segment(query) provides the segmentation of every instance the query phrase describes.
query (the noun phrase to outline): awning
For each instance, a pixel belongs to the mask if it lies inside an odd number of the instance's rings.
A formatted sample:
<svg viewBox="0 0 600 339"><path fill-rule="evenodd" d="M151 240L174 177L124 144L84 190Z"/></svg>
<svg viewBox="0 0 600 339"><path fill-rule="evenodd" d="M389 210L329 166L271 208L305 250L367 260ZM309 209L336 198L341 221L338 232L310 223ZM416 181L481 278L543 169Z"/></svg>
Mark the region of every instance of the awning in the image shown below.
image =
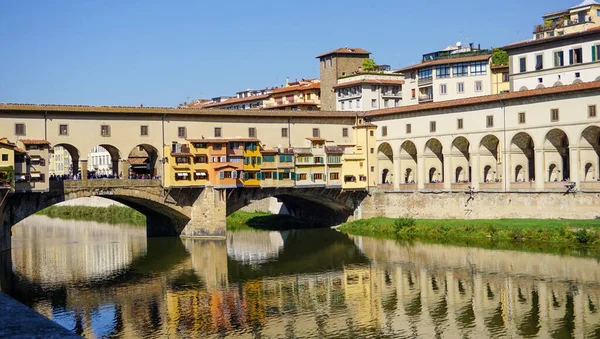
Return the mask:
<svg viewBox="0 0 600 339"><path fill-rule="evenodd" d="M17 180L26 180L26 176L24 175L16 175L15 178Z"/></svg>
<svg viewBox="0 0 600 339"><path fill-rule="evenodd" d="M35 159L39 159L42 157L39 155L30 155L30 158Z"/></svg>
<svg viewBox="0 0 600 339"><path fill-rule="evenodd" d="M207 176L207 173L205 172L195 172L195 175L198 176Z"/></svg>
<svg viewBox="0 0 600 339"><path fill-rule="evenodd" d="M40 173L31 173L31 178L40 178Z"/></svg>
<svg viewBox="0 0 600 339"><path fill-rule="evenodd" d="M187 177L190 175L187 173L176 173L177 176L183 177Z"/></svg>

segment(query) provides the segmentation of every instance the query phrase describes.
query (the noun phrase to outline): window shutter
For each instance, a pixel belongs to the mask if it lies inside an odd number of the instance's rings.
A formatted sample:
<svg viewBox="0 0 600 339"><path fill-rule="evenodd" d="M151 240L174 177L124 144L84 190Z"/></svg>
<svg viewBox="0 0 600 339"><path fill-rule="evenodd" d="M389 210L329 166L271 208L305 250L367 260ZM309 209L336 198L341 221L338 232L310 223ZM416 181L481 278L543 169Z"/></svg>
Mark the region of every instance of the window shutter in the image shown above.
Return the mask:
<svg viewBox="0 0 600 339"><path fill-rule="evenodd" d="M283 180L283 173L278 173L279 180Z"/></svg>
<svg viewBox="0 0 600 339"><path fill-rule="evenodd" d="M592 46L592 61L596 61L597 59L597 54L596 56L597 48L596 46Z"/></svg>
<svg viewBox="0 0 600 339"><path fill-rule="evenodd" d="M232 173L232 177L233 179L237 179L238 175L237 171L235 170L233 170Z"/></svg>
<svg viewBox="0 0 600 339"><path fill-rule="evenodd" d="M273 172L272 178L273 180L277 180L278 178L278 174L277 172Z"/></svg>
<svg viewBox="0 0 600 339"><path fill-rule="evenodd" d="M326 172L325 174L324 172L322 177L324 182L327 182Z"/></svg>
<svg viewBox="0 0 600 339"><path fill-rule="evenodd" d="M244 165L248 165L249 161L249 158L248 157L244 157Z"/></svg>
<svg viewBox="0 0 600 339"><path fill-rule="evenodd" d="M224 179L224 171L219 171L219 179Z"/></svg>
<svg viewBox="0 0 600 339"><path fill-rule="evenodd" d="M280 155L279 158L279 162L285 162L285 156L284 155Z"/></svg>
<svg viewBox="0 0 600 339"><path fill-rule="evenodd" d="M315 174L311 173L311 181L315 182L313 181L315 181L314 175Z"/></svg>
<svg viewBox="0 0 600 339"><path fill-rule="evenodd" d="M573 50L569 50L569 61L572 66L573 63L574 52Z"/></svg>
<svg viewBox="0 0 600 339"><path fill-rule="evenodd" d="M261 158L259 155L257 158L257 164L260 165L261 165Z"/></svg>
<svg viewBox="0 0 600 339"><path fill-rule="evenodd" d="M248 180L248 173L244 172L243 174L243 178L244 180Z"/></svg>

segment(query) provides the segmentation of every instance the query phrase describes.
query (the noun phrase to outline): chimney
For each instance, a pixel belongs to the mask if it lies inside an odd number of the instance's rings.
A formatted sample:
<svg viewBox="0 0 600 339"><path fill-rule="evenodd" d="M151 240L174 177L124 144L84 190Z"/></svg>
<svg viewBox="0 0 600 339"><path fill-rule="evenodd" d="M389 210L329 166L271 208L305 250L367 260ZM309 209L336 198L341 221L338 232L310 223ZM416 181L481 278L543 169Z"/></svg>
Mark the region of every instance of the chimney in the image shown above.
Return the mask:
<svg viewBox="0 0 600 339"><path fill-rule="evenodd" d="M286 77L286 80L285 87L288 87L289 85L289 77Z"/></svg>

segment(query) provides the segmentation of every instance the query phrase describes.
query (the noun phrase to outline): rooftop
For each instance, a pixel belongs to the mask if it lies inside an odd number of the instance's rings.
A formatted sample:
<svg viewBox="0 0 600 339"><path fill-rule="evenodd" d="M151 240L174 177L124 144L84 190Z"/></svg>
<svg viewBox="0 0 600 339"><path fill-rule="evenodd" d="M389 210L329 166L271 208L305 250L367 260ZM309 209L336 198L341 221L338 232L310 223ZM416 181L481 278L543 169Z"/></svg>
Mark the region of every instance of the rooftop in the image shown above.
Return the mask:
<svg viewBox="0 0 600 339"><path fill-rule="evenodd" d="M334 55L366 55L367 57L372 53L362 48L344 47L343 48L339 48L320 55L316 56L316 58L320 58L325 56Z"/></svg>
<svg viewBox="0 0 600 339"><path fill-rule="evenodd" d="M539 39L531 39L515 42L508 44L501 48L506 51L522 47L531 46L565 40L569 39L573 39L579 37L591 36L595 35L600 34L600 26L596 26L585 30L585 31L557 36L541 38Z"/></svg>
<svg viewBox="0 0 600 339"><path fill-rule="evenodd" d="M24 139L26 140L19 140L25 145L50 145L50 142L46 140L28 139Z"/></svg>
<svg viewBox="0 0 600 339"><path fill-rule="evenodd" d="M364 78L366 79L362 79L344 82L338 83L337 85L333 86L334 89L346 87L361 84L385 85L401 85L405 83L405 81L403 80L381 79L374 79Z"/></svg>
<svg viewBox="0 0 600 339"><path fill-rule="evenodd" d="M452 54L446 57L441 58L423 62L413 65L405 67L395 71L397 73L404 72L408 70L412 70L421 68L454 63L468 62L479 61L486 61L491 57L491 53L488 51L481 51L480 53L472 52L462 53L456 54Z"/></svg>

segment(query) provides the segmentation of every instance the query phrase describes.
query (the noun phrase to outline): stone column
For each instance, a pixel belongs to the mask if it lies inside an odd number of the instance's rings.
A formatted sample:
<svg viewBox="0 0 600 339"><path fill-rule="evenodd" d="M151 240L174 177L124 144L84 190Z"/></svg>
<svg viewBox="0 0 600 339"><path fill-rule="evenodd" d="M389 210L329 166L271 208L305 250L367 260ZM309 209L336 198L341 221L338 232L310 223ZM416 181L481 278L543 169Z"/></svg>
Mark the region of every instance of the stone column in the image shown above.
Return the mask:
<svg viewBox="0 0 600 339"><path fill-rule="evenodd" d="M535 166L535 189L539 191L544 190L544 183L546 180L546 174L544 168L544 150L535 148L534 152L535 152L534 158Z"/></svg>
<svg viewBox="0 0 600 339"><path fill-rule="evenodd" d="M7 202L5 200L3 204L0 208L0 253L9 250L11 247L11 229L9 213L10 213L10 209L6 208ZM4 198L4 194L8 194L8 192L4 193L0 193L0 202Z"/></svg>
<svg viewBox="0 0 600 339"><path fill-rule="evenodd" d="M417 188L418 190L422 190L424 189L425 179L425 163L423 155L419 155L417 159Z"/></svg>
<svg viewBox="0 0 600 339"><path fill-rule="evenodd" d="M579 157L579 149L575 146L571 146L573 147L569 147L570 157L569 156L570 162L569 166L570 168L570 180L571 182L575 182L578 188L580 187L580 179L581 169Z"/></svg>
<svg viewBox="0 0 600 339"><path fill-rule="evenodd" d="M127 160L121 160L118 165L118 172L115 174L120 175L122 174L122 178L125 179L127 179L129 174L129 164Z"/></svg>
<svg viewBox="0 0 600 339"><path fill-rule="evenodd" d="M112 164L111 168L112 172L113 175L117 176L119 175L120 165L120 161L121 160L112 158L111 160Z"/></svg>
<svg viewBox="0 0 600 339"><path fill-rule="evenodd" d="M512 181L512 179L511 156L510 150L504 149L503 152L503 162L502 179L503 187L505 192L510 191L510 184Z"/></svg>
<svg viewBox="0 0 600 339"><path fill-rule="evenodd" d="M453 180L452 175L452 171L451 156L449 155L444 154L443 157L444 161L443 162L443 168L442 170L443 172L444 190L450 191L451 190L452 180Z"/></svg>
<svg viewBox="0 0 600 339"><path fill-rule="evenodd" d="M191 207L191 211L190 215L191 219L185 226L181 234L182 237L195 237L224 238L226 234L226 190L219 190L215 189L211 186L207 185L200 193Z"/></svg>
<svg viewBox="0 0 600 339"><path fill-rule="evenodd" d="M83 181L87 181L88 171L88 160L86 159L81 159L80 161L81 179ZM74 175L77 175L77 173L74 173Z"/></svg>
<svg viewBox="0 0 600 339"><path fill-rule="evenodd" d="M401 164L400 157L396 157L394 158L393 175L394 175L393 180L394 189L399 189L400 180L403 175L401 167Z"/></svg>
<svg viewBox="0 0 600 339"><path fill-rule="evenodd" d="M477 153L475 154L471 154L471 163L470 161L471 169L471 185L474 189L478 190L480 186L481 169L480 168L480 155L481 154Z"/></svg>

